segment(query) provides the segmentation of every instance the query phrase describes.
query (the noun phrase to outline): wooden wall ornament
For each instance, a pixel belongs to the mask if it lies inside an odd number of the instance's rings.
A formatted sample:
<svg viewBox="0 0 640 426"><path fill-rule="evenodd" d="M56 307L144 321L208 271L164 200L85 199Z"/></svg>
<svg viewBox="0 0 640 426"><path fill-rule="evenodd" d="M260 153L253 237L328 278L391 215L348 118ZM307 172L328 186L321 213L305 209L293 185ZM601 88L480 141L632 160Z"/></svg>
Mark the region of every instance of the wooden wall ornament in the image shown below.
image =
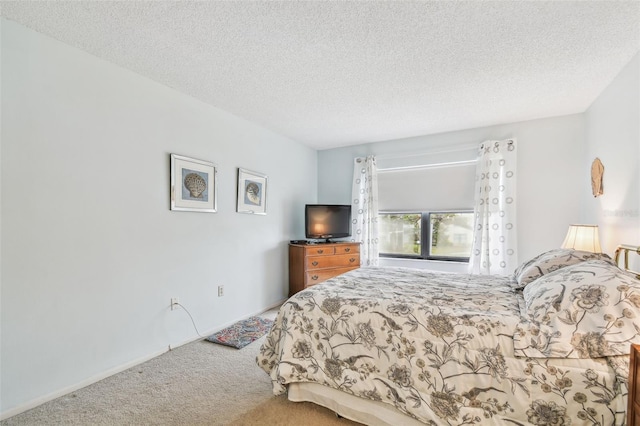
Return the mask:
<svg viewBox="0 0 640 426"><path fill-rule="evenodd" d="M594 197L599 197L597 196L603 195L603 179L604 167L602 163L599 158L595 158L591 166L591 178L592 192Z"/></svg>

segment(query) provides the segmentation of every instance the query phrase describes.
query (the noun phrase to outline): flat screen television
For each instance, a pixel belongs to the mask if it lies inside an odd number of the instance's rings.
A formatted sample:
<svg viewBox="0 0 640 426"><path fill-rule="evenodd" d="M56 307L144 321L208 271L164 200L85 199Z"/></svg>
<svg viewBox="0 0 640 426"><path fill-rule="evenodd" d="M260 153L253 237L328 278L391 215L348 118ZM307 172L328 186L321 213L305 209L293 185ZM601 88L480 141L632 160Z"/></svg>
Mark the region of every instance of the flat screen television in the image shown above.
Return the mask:
<svg viewBox="0 0 640 426"><path fill-rule="evenodd" d="M339 238L351 236L351 205L308 204L305 207L305 236L309 239L326 239L328 243L330 238Z"/></svg>

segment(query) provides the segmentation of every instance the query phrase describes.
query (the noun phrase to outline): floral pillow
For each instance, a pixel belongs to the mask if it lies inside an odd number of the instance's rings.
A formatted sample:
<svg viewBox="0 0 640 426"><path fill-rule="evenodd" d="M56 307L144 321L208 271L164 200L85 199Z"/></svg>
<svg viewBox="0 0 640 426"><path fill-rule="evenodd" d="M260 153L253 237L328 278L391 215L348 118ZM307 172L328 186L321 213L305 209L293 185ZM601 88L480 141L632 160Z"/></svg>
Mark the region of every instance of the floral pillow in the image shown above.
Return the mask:
<svg viewBox="0 0 640 426"><path fill-rule="evenodd" d="M606 260L614 264L614 263L608 255L570 249L553 249L537 256L521 265L514 271L515 289L523 289L526 285L540 277L565 267L588 260L595 259L599 259Z"/></svg>
<svg viewBox="0 0 640 426"><path fill-rule="evenodd" d="M514 335L514 348L516 356L535 357L592 358L628 354L630 343L640 343L640 328L636 323L640 318L640 281L633 275L604 260L589 260L566 267L544 276L527 285L523 291L524 303L522 307L523 318Z"/></svg>

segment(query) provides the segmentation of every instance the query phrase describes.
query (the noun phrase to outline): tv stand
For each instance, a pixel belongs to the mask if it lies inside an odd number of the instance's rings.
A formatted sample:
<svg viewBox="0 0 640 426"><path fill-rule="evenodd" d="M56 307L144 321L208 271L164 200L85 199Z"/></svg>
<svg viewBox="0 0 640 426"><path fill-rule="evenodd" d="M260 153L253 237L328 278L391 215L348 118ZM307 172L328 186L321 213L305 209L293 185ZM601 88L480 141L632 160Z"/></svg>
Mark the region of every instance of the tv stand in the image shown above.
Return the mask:
<svg viewBox="0 0 640 426"><path fill-rule="evenodd" d="M310 243L301 244L289 243L289 296L316 284L320 283L330 278L360 267L360 243L348 242L330 242Z"/></svg>

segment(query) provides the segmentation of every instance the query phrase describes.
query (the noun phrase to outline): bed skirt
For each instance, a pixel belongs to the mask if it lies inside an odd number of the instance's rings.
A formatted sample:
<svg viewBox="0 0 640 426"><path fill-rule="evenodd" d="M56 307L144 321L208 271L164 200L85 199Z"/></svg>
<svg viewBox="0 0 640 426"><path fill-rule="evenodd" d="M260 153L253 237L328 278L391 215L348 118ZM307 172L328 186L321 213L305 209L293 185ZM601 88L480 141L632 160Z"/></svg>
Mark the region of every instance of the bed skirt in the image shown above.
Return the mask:
<svg viewBox="0 0 640 426"><path fill-rule="evenodd" d="M288 400L295 402L311 402L329 409L333 411L342 417L371 426L384 425L409 426L424 426L424 424L415 419L401 413L388 404L376 401L364 399L350 394L315 383L289 383L288 388Z"/></svg>

